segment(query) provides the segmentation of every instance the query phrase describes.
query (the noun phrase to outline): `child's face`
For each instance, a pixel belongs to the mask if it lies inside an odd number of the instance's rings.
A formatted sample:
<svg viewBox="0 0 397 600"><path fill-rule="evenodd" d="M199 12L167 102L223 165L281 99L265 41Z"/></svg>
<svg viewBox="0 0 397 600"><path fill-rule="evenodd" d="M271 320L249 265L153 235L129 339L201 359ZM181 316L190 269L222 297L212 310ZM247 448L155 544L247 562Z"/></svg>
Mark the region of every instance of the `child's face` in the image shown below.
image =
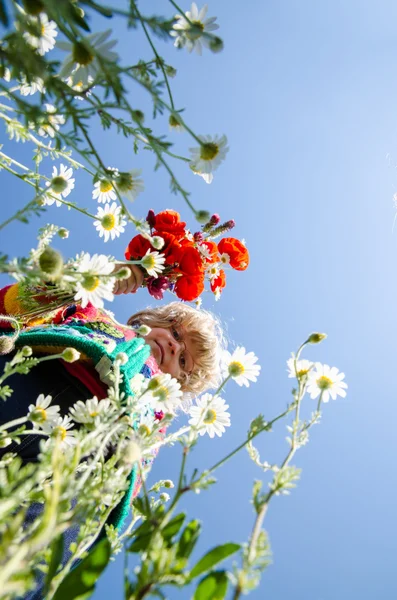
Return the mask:
<svg viewBox="0 0 397 600"><path fill-rule="evenodd" d="M153 355L161 371L168 373L173 377L177 379L182 379L183 373L190 374L194 370L195 362L195 349L193 345L188 333L181 327L176 327L172 326L169 328L153 327L150 333L145 337L145 341L150 345Z"/></svg>

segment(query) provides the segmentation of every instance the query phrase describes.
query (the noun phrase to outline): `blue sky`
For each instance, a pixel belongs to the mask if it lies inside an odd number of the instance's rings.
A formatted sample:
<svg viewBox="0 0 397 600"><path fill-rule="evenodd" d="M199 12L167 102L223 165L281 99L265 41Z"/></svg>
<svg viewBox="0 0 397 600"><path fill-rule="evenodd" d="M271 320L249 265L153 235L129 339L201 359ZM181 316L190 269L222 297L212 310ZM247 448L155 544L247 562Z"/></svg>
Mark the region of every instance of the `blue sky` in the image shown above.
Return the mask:
<svg viewBox="0 0 397 600"><path fill-rule="evenodd" d="M337 600L388 598L396 596L394 560L397 544L394 496L397 488L396 456L396 287L395 266L397 231L392 235L397 156L396 4L392 1L306 2L253 2L238 6L219 0L210 3L209 16L217 15L226 49L220 54L189 55L159 41L157 45L167 60L179 70L172 87L177 107L186 107L185 119L198 134L227 134L231 151L209 187L182 164L175 167L182 183L191 191L194 205L236 220L235 236L245 238L251 255L251 267L244 273L231 273L224 296L217 304L205 296L203 305L217 313L224 322L232 347L242 345L256 353L263 368L258 383L246 390L230 384L226 394L233 425L220 440L203 439L189 459L188 470L207 468L243 440L250 420L261 412L269 419L280 413L291 399L285 360L314 329L328 333L328 340L306 352L305 357L335 366L346 373L348 397L325 405L321 424L312 429L310 443L298 452L293 464L303 469L298 487L287 497L274 497L265 522L273 550L273 561L251 598L281 600L293 594L295 600ZM254 519L250 498L253 480L262 475L244 452L217 472L218 484L202 494L186 496L180 506L192 517L203 521L203 533L196 551L196 557L215 544L247 541ZM133 155L131 143L95 126L92 130L106 164L123 168L143 168L146 189L131 208L137 216L144 216L148 209L177 209L194 229L194 221L181 199L170 194L166 173L152 171L154 161L148 153ZM38 226L50 222L72 227L71 238L57 245L67 256L82 250L122 255L129 235L103 246L89 220L63 208L52 207L42 218L32 220L30 225L12 224L1 234L2 249L12 255L23 255L33 246ZM152 55L141 34L127 32L115 22L119 50L127 64ZM285 423L256 443L264 460L281 462L287 452ZM122 557L106 570L93 598L122 597ZM149 478L152 483L161 478L177 479L180 448L162 449ZM7 201L2 204L5 219L30 199L28 189L1 172ZM151 301L144 291L130 298L117 298L111 307L120 322ZM90 179L78 172L73 200L93 209ZM145 94L131 85L130 99L150 117L150 109ZM185 154L194 143L184 134L174 136L176 150ZM152 1L148 13L174 14L165 2ZM303 409L308 417L316 405L308 397ZM156 124L157 132L167 133L166 118ZM187 592L170 591L171 598L188 598ZM25 145L20 156L29 156Z"/></svg>

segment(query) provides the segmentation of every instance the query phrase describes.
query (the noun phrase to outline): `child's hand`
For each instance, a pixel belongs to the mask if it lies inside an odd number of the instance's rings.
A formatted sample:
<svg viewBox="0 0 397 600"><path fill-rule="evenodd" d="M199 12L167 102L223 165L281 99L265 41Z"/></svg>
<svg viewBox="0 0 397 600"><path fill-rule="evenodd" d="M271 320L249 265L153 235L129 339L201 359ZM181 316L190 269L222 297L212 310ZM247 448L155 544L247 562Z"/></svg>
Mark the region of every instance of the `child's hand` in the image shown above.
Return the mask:
<svg viewBox="0 0 397 600"><path fill-rule="evenodd" d="M137 265L127 265L131 272L130 276L128 278L121 280L116 280L113 292L116 295L132 293L136 293L137 289L142 286L144 278L142 271ZM117 271L126 265L121 264L117 264L113 272Z"/></svg>

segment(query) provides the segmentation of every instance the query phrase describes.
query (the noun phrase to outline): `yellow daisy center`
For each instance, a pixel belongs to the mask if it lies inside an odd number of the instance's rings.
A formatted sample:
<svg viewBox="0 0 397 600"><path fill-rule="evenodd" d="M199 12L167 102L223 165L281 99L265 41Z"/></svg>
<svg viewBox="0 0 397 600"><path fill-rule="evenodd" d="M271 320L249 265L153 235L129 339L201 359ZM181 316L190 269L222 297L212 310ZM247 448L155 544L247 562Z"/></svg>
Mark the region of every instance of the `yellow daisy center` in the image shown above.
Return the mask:
<svg viewBox="0 0 397 600"><path fill-rule="evenodd" d="M235 377L239 376L243 374L245 370L245 368L242 363L237 361L232 361L229 365L228 369L231 376Z"/></svg>
<svg viewBox="0 0 397 600"><path fill-rule="evenodd" d="M84 44L80 42L76 42L73 46L73 50L72 54L74 62L75 62L82 66L86 66L92 62L94 58L94 55L90 51Z"/></svg>
<svg viewBox="0 0 397 600"><path fill-rule="evenodd" d="M47 414L45 409L39 406L35 408L35 416L36 420L45 421L47 420Z"/></svg>
<svg viewBox="0 0 397 600"><path fill-rule="evenodd" d="M158 397L160 401L166 401L169 395L169 390L164 386L159 386L156 390L155 394L157 398Z"/></svg>
<svg viewBox="0 0 397 600"><path fill-rule="evenodd" d="M112 190L113 187L110 181L106 180L101 180L100 183L99 188L101 193L106 193Z"/></svg>
<svg viewBox="0 0 397 600"><path fill-rule="evenodd" d="M125 192L130 191L134 189L134 181L132 177L129 173L120 173L117 179L117 185L120 190L120 191Z"/></svg>
<svg viewBox="0 0 397 600"><path fill-rule="evenodd" d="M90 413L90 417L95 417L99 415L100 414L96 411L94 411Z"/></svg>
<svg viewBox="0 0 397 600"><path fill-rule="evenodd" d="M333 381L329 378L325 376L321 376L321 377L317 379L317 385L322 391L331 388L333 384Z"/></svg>
<svg viewBox="0 0 397 600"><path fill-rule="evenodd" d="M186 30L186 34L189 39L193 41L193 40L197 40L202 34L204 30L204 24L200 21L191 21L193 27L190 26L189 29Z"/></svg>
<svg viewBox="0 0 397 600"><path fill-rule="evenodd" d="M99 285L100 284L100 280L97 276L93 275L86 275L83 280L82 285L84 289L90 292L94 291Z"/></svg>
<svg viewBox="0 0 397 600"><path fill-rule="evenodd" d="M68 185L68 184L65 178L61 176L55 176L51 181L51 187L55 193L59 193L58 194L63 192L67 189Z"/></svg>
<svg viewBox="0 0 397 600"><path fill-rule="evenodd" d="M62 441L64 440L67 434L67 430L63 427L62 426L58 426L56 427L55 427L53 432L55 437L59 437Z"/></svg>
<svg viewBox="0 0 397 600"><path fill-rule="evenodd" d="M106 231L110 231L114 228L116 223L116 219L114 215L110 213L109 213L105 215L104 215L101 221L102 226Z"/></svg>
<svg viewBox="0 0 397 600"><path fill-rule="evenodd" d="M154 268L155 264L155 260L153 256L154 255L148 255L142 258L142 264L146 269L150 269Z"/></svg>
<svg viewBox="0 0 397 600"><path fill-rule="evenodd" d="M309 373L309 369L302 369L297 372L297 378L302 378L308 374Z"/></svg>
<svg viewBox="0 0 397 600"><path fill-rule="evenodd" d="M200 158L204 160L209 161L215 158L219 152L219 148L217 144L210 142L209 143L205 143L201 145Z"/></svg>
<svg viewBox="0 0 397 600"><path fill-rule="evenodd" d="M203 421L206 424L211 424L215 422L217 415L216 411L210 408L207 411Z"/></svg>
<svg viewBox="0 0 397 600"><path fill-rule="evenodd" d="M150 430L148 426L144 424L141 424L139 428L139 434L143 435L143 436L147 435L146 436L150 435Z"/></svg>

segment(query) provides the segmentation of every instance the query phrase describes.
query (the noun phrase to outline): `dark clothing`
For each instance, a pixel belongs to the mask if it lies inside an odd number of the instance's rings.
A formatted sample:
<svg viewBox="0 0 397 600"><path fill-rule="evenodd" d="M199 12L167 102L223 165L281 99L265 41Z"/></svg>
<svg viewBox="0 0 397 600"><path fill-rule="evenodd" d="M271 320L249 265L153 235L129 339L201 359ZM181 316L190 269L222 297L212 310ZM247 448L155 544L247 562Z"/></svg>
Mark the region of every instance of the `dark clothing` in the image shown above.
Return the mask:
<svg viewBox="0 0 397 600"><path fill-rule="evenodd" d="M65 415L73 404L79 400L84 401L92 397L91 392L78 380L70 375L58 359L41 363L33 368L27 375L14 374L5 381L13 390L12 396L5 402L0 400L0 425L26 415L30 404L35 404L37 397L41 394L52 396L52 404L60 406L60 415ZM0 458L7 452L16 452L22 459L24 463L31 462L37 462L37 457L39 453L39 441L45 436L35 435L22 436L21 444L13 443L5 448L0 449ZM65 564L70 557L69 546L77 537L79 526L74 526L64 532L64 552L61 564ZM37 583L36 590L25 595L23 600L42 600L42 586L44 579L44 574L39 570L36 577ZM24 525L29 525L42 513L43 505L36 502L29 507L25 520ZM11 360L12 355L0 356L0 374L4 369L4 363ZM32 424L28 423L27 428L32 429Z"/></svg>

